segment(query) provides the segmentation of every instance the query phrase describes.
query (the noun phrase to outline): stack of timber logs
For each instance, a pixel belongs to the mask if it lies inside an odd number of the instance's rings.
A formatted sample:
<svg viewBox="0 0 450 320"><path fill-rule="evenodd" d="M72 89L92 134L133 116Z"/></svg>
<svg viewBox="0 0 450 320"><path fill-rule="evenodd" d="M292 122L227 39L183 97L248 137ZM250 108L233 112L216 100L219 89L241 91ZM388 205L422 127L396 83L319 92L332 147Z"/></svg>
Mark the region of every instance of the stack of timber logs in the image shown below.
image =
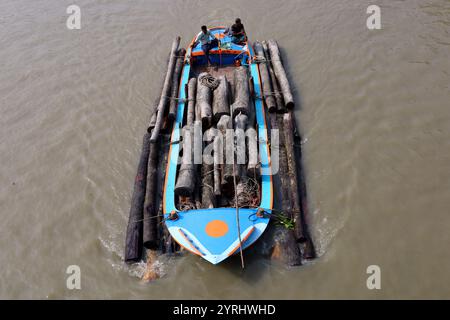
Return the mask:
<svg viewBox="0 0 450 320"><path fill-rule="evenodd" d="M269 121L272 129L279 129L279 173L274 177L274 181L279 187L275 195L278 199L278 207L274 211L278 210L294 222L293 230L283 230L277 227L273 228L271 237L272 257L280 260L289 265L300 265L302 260L315 258L315 249L308 229L307 216L307 209L306 186L303 173L301 154L301 139L296 126L292 110L295 104L278 45L275 39L260 43L256 41L254 48L258 57L264 101L270 113L269 107L274 101L267 101L268 96L274 97L276 109L272 107L272 112L275 111L279 114L269 113ZM266 79L270 79L270 85L264 83Z"/></svg>
<svg viewBox="0 0 450 320"><path fill-rule="evenodd" d="M184 88L179 87L186 49L179 48L180 40L178 36L172 43L167 68L159 98L155 103L155 108L142 143L142 149L134 185L126 237L125 262L132 263L146 258L149 268L144 277L148 280L157 278L158 274L150 271L159 254L174 253L182 250L172 238L164 222L163 209L163 184L171 139L170 133L179 108L179 91L184 90L187 100L182 102L185 109L181 145L181 162L177 171L175 190L175 203L179 211L194 209L222 207L232 207L237 203L239 207L258 207L260 198L261 168L259 153L258 132L256 127L254 99L261 99L266 110L266 120L271 131L277 131L279 142L277 149L279 170L273 177L275 205L269 227L259 242L272 257L290 266L301 265L304 260L315 258L315 250L308 227L308 212L306 188L301 153L301 138L297 129L293 112L295 103L277 42L272 40L253 43L260 74L262 96L257 98L252 90L252 82L248 68L244 66L234 68L231 83L225 74L214 79L209 73L201 72L191 78ZM279 214L293 222L292 228L275 223ZM205 77L214 80L214 85L201 79Z"/></svg>
<svg viewBox="0 0 450 320"><path fill-rule="evenodd" d="M287 111L286 110L282 94L281 93L278 81L276 78L272 63L270 54L266 40L262 42L264 56L262 57L266 60L266 64L268 68L272 86L273 91L276 103L277 110L275 110L279 113L283 113Z"/></svg>

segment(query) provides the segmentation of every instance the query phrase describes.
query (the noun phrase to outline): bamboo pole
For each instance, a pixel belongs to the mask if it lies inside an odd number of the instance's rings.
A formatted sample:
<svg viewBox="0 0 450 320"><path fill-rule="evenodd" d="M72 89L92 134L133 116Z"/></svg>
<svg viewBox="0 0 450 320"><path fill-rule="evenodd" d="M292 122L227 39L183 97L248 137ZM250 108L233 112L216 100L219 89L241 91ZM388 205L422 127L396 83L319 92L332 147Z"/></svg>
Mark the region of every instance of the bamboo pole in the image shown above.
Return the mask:
<svg viewBox="0 0 450 320"><path fill-rule="evenodd" d="M160 99L157 110L157 117L156 121L155 126L151 132L151 137L150 141L153 143L156 142L163 124L163 120L165 113L166 106L169 98L170 92L170 88L173 76L175 66L176 58L176 54L180 41L180 37L176 37L172 44L170 56L168 64L167 73L166 72L163 88L161 94Z"/></svg>
<svg viewBox="0 0 450 320"><path fill-rule="evenodd" d="M267 42L270 53L271 59L275 74L280 86L285 104L287 109L294 109L294 101L289 82L287 78L286 73L281 60L281 57L278 45L275 40L272 39Z"/></svg>

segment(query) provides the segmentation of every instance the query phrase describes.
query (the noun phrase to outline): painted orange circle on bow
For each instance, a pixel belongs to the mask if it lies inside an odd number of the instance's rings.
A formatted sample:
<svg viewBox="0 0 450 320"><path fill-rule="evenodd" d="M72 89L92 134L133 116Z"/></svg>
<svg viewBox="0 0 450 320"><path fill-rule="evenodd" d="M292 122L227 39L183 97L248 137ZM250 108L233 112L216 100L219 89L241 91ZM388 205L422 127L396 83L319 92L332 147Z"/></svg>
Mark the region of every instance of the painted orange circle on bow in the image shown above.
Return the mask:
<svg viewBox="0 0 450 320"><path fill-rule="evenodd" d="M208 235L216 238L224 236L228 231L229 229L227 223L221 220L215 220L211 221L206 225L205 230L207 234Z"/></svg>

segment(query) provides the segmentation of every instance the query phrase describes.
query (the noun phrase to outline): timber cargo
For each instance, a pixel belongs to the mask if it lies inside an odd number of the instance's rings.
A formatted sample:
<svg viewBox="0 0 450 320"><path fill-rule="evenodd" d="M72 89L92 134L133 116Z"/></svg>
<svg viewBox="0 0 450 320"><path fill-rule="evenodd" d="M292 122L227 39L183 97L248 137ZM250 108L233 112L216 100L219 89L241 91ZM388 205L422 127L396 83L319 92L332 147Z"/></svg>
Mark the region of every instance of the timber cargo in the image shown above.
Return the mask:
<svg viewBox="0 0 450 320"><path fill-rule="evenodd" d="M295 101L276 40L233 43L226 27L214 27L209 29L219 44L209 51L209 62L195 36L187 49L180 48L180 37L176 38L173 42L160 96L145 135L133 193L126 238L125 261L130 263L160 254L187 251L215 264L238 254L244 267L243 251L261 238L270 248L271 257L282 259L287 265L300 265L304 260L316 257L308 228L306 187L302 166L299 131L296 126L293 114Z"/></svg>

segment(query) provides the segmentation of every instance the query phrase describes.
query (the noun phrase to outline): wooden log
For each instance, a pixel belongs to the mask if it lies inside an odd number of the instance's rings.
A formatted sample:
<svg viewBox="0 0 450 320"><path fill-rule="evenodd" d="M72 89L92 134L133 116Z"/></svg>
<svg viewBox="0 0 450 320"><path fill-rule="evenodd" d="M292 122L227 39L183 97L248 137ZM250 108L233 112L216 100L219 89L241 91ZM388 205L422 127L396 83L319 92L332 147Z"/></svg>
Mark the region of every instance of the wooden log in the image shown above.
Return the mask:
<svg viewBox="0 0 450 320"><path fill-rule="evenodd" d="M202 125L201 120L196 119L194 122L194 136L193 140L194 146L194 150L193 161L197 168L196 170L198 171L198 167L202 164L203 160L203 140Z"/></svg>
<svg viewBox="0 0 450 320"><path fill-rule="evenodd" d="M166 174L167 164L171 138L170 134L162 134L161 137L161 143L160 152L159 156L161 160L158 164L157 175L157 195L158 221L158 246L162 254L163 253L170 254L177 251L177 245L173 240L164 222L163 211L164 178Z"/></svg>
<svg viewBox="0 0 450 320"><path fill-rule="evenodd" d="M248 179L246 173L246 142L245 131L248 122L248 118L246 114L239 113L235 118L235 136L236 144L235 148L236 152L236 163L234 169L234 175L238 183L236 187L237 203L239 207L243 207L248 206L247 185Z"/></svg>
<svg viewBox="0 0 450 320"><path fill-rule="evenodd" d="M284 139L283 134L280 134L278 139L279 145L276 152L279 154L279 167L277 172L272 177L274 186L273 190L274 194L274 201L273 216L266 230L255 245L255 250L263 255L268 257L272 260L280 262L287 266L297 266L302 264L302 259L301 252L292 230L278 223L277 215L282 214L289 218L291 212L290 207L291 203L289 190L290 182L287 173L287 166L284 148ZM282 115L272 113L268 115L270 126L270 130L279 130L283 124L283 119ZM275 146L276 141L271 141L271 144ZM269 137L271 139L272 133Z"/></svg>
<svg viewBox="0 0 450 320"><path fill-rule="evenodd" d="M196 168L193 161L194 157L194 138L195 100L197 80L193 77L188 84L188 94L187 117L186 125L184 126L182 131L183 139L183 155L174 191L176 195L186 197L192 197L195 187Z"/></svg>
<svg viewBox="0 0 450 320"><path fill-rule="evenodd" d="M147 171L147 178L146 193L145 208L143 218L143 244L145 248L155 250L158 246L157 219L156 220L157 212L157 208L155 207L155 203L157 184L157 169L160 150L159 147L159 139L157 143L151 143L150 148L149 157Z"/></svg>
<svg viewBox="0 0 450 320"><path fill-rule="evenodd" d="M195 184L195 168L194 164L192 160L193 156L193 136L192 127L185 125L183 129L183 151L182 162L179 171L177 180L174 191L176 195L180 196L189 197L193 195Z"/></svg>
<svg viewBox="0 0 450 320"><path fill-rule="evenodd" d="M151 117L148 129L149 130L151 131L155 126L156 125L157 113L156 108L155 106L154 111Z"/></svg>
<svg viewBox="0 0 450 320"><path fill-rule="evenodd" d="M273 237L274 241L271 254L271 259L279 261L287 266L297 266L302 264L302 259L301 252L299 248L296 243L294 235L292 231L287 229L283 226L275 226L275 231Z"/></svg>
<svg viewBox="0 0 450 320"><path fill-rule="evenodd" d="M195 102L197 83L197 79L195 78L191 78L188 83L188 93L187 98L188 96L187 113L187 120L186 122L188 126L192 126L194 124L195 118Z"/></svg>
<svg viewBox="0 0 450 320"><path fill-rule="evenodd" d="M285 142L283 131L283 116L280 114L270 114L271 130L274 129L278 130L279 135L278 136L279 141L278 152L278 173L274 177L274 181L275 179L280 187L274 188L274 192L282 192L279 194L278 203L280 204L278 209L286 214L288 218L292 219L292 201L291 199L292 195L290 191L290 178L288 169ZM274 145L271 140L272 147Z"/></svg>
<svg viewBox="0 0 450 320"><path fill-rule="evenodd" d="M233 118L237 116L240 113L247 115L249 114L250 96L249 87L249 83L247 69L242 66L235 69L233 74L234 80L234 88L233 93L234 101L231 107Z"/></svg>
<svg viewBox="0 0 450 320"><path fill-rule="evenodd" d="M286 112L286 108L284 102L280 89L278 82L276 78L271 59L270 53L266 41L263 41L262 43L264 54L266 59L269 72L272 86L274 92L274 96L276 103L277 107L277 111L278 113L282 113Z"/></svg>
<svg viewBox="0 0 450 320"><path fill-rule="evenodd" d="M224 159L221 171L222 171L221 180L221 191L226 190L229 194L232 190L233 182L233 172L234 150L234 134L232 128L232 123L230 115L223 115L217 123L217 127L222 135L223 141L223 154Z"/></svg>
<svg viewBox="0 0 450 320"><path fill-rule="evenodd" d="M261 58L262 61L258 64L259 69L261 78L262 90L263 95L266 106L269 112L276 112L277 108L276 100L275 99L268 69L268 63L270 62L265 59L264 50L262 44L259 42L254 42L254 49L257 56Z"/></svg>
<svg viewBox="0 0 450 320"><path fill-rule="evenodd" d="M165 77L164 83L159 102L157 110L157 117L156 121L155 126L151 132L151 137L150 141L153 143L156 142L163 124L166 106L167 106L170 93L170 88L173 76L175 66L176 58L176 54L180 41L180 37L175 37L177 38L173 41L169 59L167 71Z"/></svg>
<svg viewBox="0 0 450 320"><path fill-rule="evenodd" d="M214 165L210 155L211 144L214 138L213 128L209 128L205 133L205 149L203 153L203 160L201 168L202 186L202 195L201 199L202 203L202 208L215 208L214 181Z"/></svg>
<svg viewBox="0 0 450 320"><path fill-rule="evenodd" d="M285 105L287 109L293 109L294 105L294 101L289 82L284 68L281 60L281 56L278 45L276 41L272 39L267 42L271 57L271 61L273 66L275 75L277 79L281 89Z"/></svg>
<svg viewBox="0 0 450 320"><path fill-rule="evenodd" d="M201 78L210 74L204 72L199 75L198 79L197 89L196 104L196 108L198 108L200 112L202 124L204 129L210 127L212 122L212 108L211 104L212 96L212 90L208 87L201 83Z"/></svg>
<svg viewBox="0 0 450 320"><path fill-rule="evenodd" d="M301 149L301 137L298 130L294 117L292 117L292 121L294 130L294 147L297 171L297 175L300 199L302 220L302 225L305 241L301 243L303 255L303 259L314 259L316 255L315 247L309 230L308 218L309 214L308 203L305 179L303 165Z"/></svg>
<svg viewBox="0 0 450 320"><path fill-rule="evenodd" d="M235 126L236 148L236 165L237 163L236 169L237 169L235 173L238 180L242 175L242 170L246 163L246 147L245 130L247 126L248 118L246 114L239 113L235 118Z"/></svg>
<svg viewBox="0 0 450 320"><path fill-rule="evenodd" d="M194 201L196 209L200 209L202 208L201 199L201 187L200 182L198 182L195 184L194 191ZM196 166L196 174L198 174L198 170Z"/></svg>
<svg viewBox="0 0 450 320"><path fill-rule="evenodd" d="M284 113L283 122L283 131L285 142L285 146L288 169L288 176L290 180L290 191L292 198L292 217L295 224L294 233L297 241L302 242L306 241L303 231L300 205L300 201L298 193L297 170L295 161L294 146L294 138L293 133L294 129L292 123L292 112Z"/></svg>
<svg viewBox="0 0 450 320"><path fill-rule="evenodd" d="M258 139L256 130L252 127L247 127L246 135L247 137L247 141L248 151L247 149L248 159L247 172L248 176L255 179L260 176L260 168L258 148Z"/></svg>
<svg viewBox="0 0 450 320"><path fill-rule="evenodd" d="M222 115L230 115L230 107L229 103L230 99L228 89L229 85L227 79L225 75L223 75L218 78L219 82L219 86L214 90L213 95L213 119L216 124L218 122Z"/></svg>
<svg viewBox="0 0 450 320"><path fill-rule="evenodd" d="M174 71L172 79L171 92L171 97L168 118L169 121L173 121L175 119L177 111L177 107L179 103L178 96L179 98L179 89L180 79L182 68L184 64L184 57L187 51L183 48L178 50L176 60Z"/></svg>
<svg viewBox="0 0 450 320"><path fill-rule="evenodd" d="M124 258L126 263L130 263L138 261L142 259L143 239L143 217L144 203L146 190L147 174L147 170L150 146L150 133L145 133L143 140L142 149L134 184L128 223L126 235L125 254Z"/></svg>

